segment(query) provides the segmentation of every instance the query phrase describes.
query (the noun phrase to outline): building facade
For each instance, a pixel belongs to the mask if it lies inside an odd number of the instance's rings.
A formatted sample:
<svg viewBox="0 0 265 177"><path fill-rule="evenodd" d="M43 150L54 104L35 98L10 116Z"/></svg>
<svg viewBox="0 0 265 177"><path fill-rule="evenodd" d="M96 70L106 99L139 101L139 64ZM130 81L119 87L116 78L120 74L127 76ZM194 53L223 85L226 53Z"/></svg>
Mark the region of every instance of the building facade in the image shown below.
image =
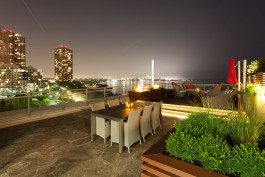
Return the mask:
<svg viewBox="0 0 265 177"><path fill-rule="evenodd" d="M25 67L26 65L26 58L25 41L25 37L20 35L20 34L15 33L17 34L14 35L14 56L16 64L22 67Z"/></svg>
<svg viewBox="0 0 265 177"><path fill-rule="evenodd" d="M2 64L4 65L0 65L0 90L19 91L26 90L27 85L28 81L28 71L19 67L18 65L12 64Z"/></svg>
<svg viewBox="0 0 265 177"><path fill-rule="evenodd" d="M31 66L28 66L24 69L26 69L29 74L28 73L28 78L29 82L34 83L38 83L42 81L43 79L43 71L35 68Z"/></svg>
<svg viewBox="0 0 265 177"><path fill-rule="evenodd" d="M2 64L13 65L13 64L17 65L21 67L25 67L26 66L26 62L25 37L17 33L16 33L12 30L1 30L0 28L0 64Z"/></svg>
<svg viewBox="0 0 265 177"><path fill-rule="evenodd" d="M43 74L42 70L37 70L37 69L30 66L25 67L21 67L17 65L11 64L2 64L4 65L0 65L0 90L17 91L34 91L42 85Z"/></svg>
<svg viewBox="0 0 265 177"><path fill-rule="evenodd" d="M57 47L54 50L54 61L55 71L55 75L54 79L57 81L71 81L73 78L73 50L68 47L64 45Z"/></svg>

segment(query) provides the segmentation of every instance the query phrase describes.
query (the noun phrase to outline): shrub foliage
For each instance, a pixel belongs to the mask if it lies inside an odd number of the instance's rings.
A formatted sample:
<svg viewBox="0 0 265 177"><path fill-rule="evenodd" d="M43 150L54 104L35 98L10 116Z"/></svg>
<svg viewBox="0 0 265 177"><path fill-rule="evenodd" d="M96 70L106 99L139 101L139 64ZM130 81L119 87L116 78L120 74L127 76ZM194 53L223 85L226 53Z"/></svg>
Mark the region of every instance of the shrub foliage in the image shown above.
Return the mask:
<svg viewBox="0 0 265 177"><path fill-rule="evenodd" d="M260 140L260 135L264 134L263 123L253 114L248 116L245 114L233 113L227 117L214 115L209 112L192 113L187 120L182 122L175 122L174 124L175 132L170 135L166 142L166 150L169 155L182 160L199 165L206 169L229 175L248 177L246 176L256 177L265 176L265 150L259 149L258 144Z"/></svg>

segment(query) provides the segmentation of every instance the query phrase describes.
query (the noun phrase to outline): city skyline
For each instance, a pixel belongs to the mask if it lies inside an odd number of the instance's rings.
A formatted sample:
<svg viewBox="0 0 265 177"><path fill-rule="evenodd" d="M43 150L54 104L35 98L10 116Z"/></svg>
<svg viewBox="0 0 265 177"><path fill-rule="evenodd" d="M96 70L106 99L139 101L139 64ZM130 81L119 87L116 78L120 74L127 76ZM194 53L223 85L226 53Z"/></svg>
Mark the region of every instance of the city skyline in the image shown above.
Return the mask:
<svg viewBox="0 0 265 177"><path fill-rule="evenodd" d="M1 1L0 22L1 29L13 29L27 38L27 60L28 64L44 70L44 77L53 77L53 47L62 44L66 44L72 47L75 52L74 71L74 77L135 77L151 75L150 63L153 58L156 62L156 69L155 73L165 77L169 76L179 78L225 78L228 64L229 57L233 57L237 60L250 59L264 56L264 47L265 37L263 33L265 26L262 22L264 17L263 2L258 0L253 3L246 1L235 2L223 1L218 3L209 1L198 2L194 1L112 1L105 2L101 1L78 1L72 2L58 1L42 1L17 0L13 1ZM13 9L17 13L10 13Z"/></svg>

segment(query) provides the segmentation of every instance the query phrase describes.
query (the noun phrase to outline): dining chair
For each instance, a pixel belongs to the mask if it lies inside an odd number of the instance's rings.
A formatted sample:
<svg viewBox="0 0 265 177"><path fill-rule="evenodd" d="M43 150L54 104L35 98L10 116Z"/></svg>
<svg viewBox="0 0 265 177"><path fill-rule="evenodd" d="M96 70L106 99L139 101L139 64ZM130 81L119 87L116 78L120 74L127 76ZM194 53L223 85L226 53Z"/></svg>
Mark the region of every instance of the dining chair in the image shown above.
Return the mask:
<svg viewBox="0 0 265 177"><path fill-rule="evenodd" d="M122 104L126 104L126 102L129 103L130 101L129 97L127 96L121 98L121 102Z"/></svg>
<svg viewBox="0 0 265 177"><path fill-rule="evenodd" d="M119 99L113 99L111 100L107 100L107 103L109 107L118 106L120 104Z"/></svg>
<svg viewBox="0 0 265 177"><path fill-rule="evenodd" d="M216 85L210 90L206 93L206 96L216 96L221 94L221 89L223 85L224 84L218 84Z"/></svg>
<svg viewBox="0 0 265 177"><path fill-rule="evenodd" d="M119 123L116 121L111 120L111 129L112 133L111 131L110 145L112 146L112 142L120 143L119 142ZM113 99L111 100L107 100L107 103L109 107L118 106L120 103L118 99ZM115 136L116 135L118 136Z"/></svg>
<svg viewBox="0 0 265 177"><path fill-rule="evenodd" d="M142 109L136 109L138 110L131 111L129 114L127 122L124 123L124 146L128 148L128 152L130 153L130 146L136 142L139 141L141 145L141 138L139 128L140 120L140 115L142 111Z"/></svg>
<svg viewBox="0 0 265 177"><path fill-rule="evenodd" d="M187 93L187 92L183 86L174 82L172 82L172 85L175 92L175 97L185 97Z"/></svg>
<svg viewBox="0 0 265 177"><path fill-rule="evenodd" d="M106 143L106 139L110 136L110 121L107 120L101 117L96 117L96 135L97 135L103 138L104 139L104 143ZM105 103L103 102L99 102L91 104L90 104L92 111L96 111L98 110L105 109Z"/></svg>
<svg viewBox="0 0 265 177"><path fill-rule="evenodd" d="M138 109L136 110L130 111L129 113L127 122L124 122L124 146L127 147L128 151L129 154L130 152L130 146L139 140L141 145L141 138L139 130L140 118L140 116L142 109ZM113 142L118 143L119 143L119 132L118 123L114 124L113 123L114 121L112 121L111 124L111 146Z"/></svg>
<svg viewBox="0 0 265 177"><path fill-rule="evenodd" d="M153 135L151 125L151 117L153 106L154 105L148 105L150 106L145 106L143 110L142 116L140 118L140 132L142 139L143 137L143 142L145 142L145 136L150 133Z"/></svg>
<svg viewBox="0 0 265 177"><path fill-rule="evenodd" d="M154 132L155 135L156 133L156 128L160 126L162 129L161 122L161 107L162 103L160 102L156 102L154 105L154 106L151 116L151 123L152 129Z"/></svg>

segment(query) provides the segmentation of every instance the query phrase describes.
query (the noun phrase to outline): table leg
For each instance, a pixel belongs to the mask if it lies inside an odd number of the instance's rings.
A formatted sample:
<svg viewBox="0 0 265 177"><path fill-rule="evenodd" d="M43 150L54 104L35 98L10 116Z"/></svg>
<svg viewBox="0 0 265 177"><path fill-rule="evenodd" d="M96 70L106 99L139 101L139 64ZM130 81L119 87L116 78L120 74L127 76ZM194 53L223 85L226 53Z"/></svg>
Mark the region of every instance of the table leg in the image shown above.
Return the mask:
<svg viewBox="0 0 265 177"><path fill-rule="evenodd" d="M119 123L119 153L122 153L123 152L124 144L124 136L123 138L124 135L124 131L123 133L124 129L124 124L123 126L124 123L122 118Z"/></svg>
<svg viewBox="0 0 265 177"><path fill-rule="evenodd" d="M96 129L96 121L95 120L96 118L92 113L91 118L91 141L94 141L94 136L96 132L95 133Z"/></svg>

